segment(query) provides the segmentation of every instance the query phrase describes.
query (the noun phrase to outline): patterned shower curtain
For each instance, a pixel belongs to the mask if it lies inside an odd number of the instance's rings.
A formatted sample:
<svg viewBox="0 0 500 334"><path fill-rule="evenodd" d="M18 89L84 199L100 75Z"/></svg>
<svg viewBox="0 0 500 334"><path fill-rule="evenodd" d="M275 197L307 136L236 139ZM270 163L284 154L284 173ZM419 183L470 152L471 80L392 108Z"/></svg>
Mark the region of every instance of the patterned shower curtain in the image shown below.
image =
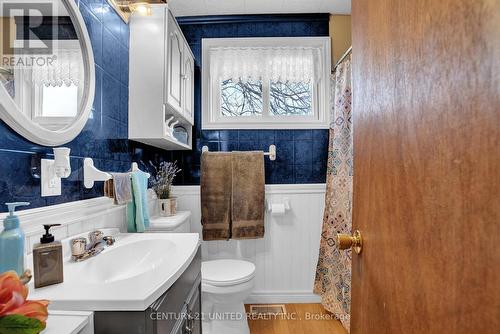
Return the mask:
<svg viewBox="0 0 500 334"><path fill-rule="evenodd" d="M331 96L332 102L328 159L326 196L319 256L316 273L314 292L320 295L324 308L336 316L348 331L350 326L351 279L351 251L339 251L336 246L336 237L337 233L351 234L352 224L353 155L353 137L351 104L352 100L351 79L351 56L348 56L336 69L332 77L332 92Z"/></svg>

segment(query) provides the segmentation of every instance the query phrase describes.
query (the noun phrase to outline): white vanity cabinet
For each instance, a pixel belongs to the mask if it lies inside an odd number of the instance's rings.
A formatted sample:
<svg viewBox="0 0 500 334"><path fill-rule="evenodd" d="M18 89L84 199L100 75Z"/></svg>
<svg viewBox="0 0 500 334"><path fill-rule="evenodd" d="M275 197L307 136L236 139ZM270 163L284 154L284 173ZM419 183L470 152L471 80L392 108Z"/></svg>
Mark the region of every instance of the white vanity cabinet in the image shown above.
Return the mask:
<svg viewBox="0 0 500 334"><path fill-rule="evenodd" d="M129 104L129 139L169 150L188 150L192 148L192 132L194 105L194 57L174 17L166 5L152 5L152 16L132 16L130 23ZM188 137L188 143L179 142L172 134L172 125L175 121L187 131Z"/></svg>
<svg viewBox="0 0 500 334"><path fill-rule="evenodd" d="M198 247L196 254L187 268L171 287L149 306L144 311L98 311L94 312L94 322L95 334L202 334L201 285L201 249Z"/></svg>

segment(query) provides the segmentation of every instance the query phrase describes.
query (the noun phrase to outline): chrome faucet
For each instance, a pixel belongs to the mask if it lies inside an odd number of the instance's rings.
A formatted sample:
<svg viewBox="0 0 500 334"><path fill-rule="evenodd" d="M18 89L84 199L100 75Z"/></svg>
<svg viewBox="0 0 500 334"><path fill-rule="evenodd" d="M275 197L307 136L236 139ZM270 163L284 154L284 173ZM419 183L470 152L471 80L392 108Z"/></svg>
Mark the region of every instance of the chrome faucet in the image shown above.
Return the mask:
<svg viewBox="0 0 500 334"><path fill-rule="evenodd" d="M115 239L111 236L104 236L103 231L95 230L97 231L90 232L89 235L90 244L87 244L87 239L83 237L76 238L71 240L71 244L72 260L76 262L80 262L95 256L99 254L104 250L106 246L111 246L115 244Z"/></svg>

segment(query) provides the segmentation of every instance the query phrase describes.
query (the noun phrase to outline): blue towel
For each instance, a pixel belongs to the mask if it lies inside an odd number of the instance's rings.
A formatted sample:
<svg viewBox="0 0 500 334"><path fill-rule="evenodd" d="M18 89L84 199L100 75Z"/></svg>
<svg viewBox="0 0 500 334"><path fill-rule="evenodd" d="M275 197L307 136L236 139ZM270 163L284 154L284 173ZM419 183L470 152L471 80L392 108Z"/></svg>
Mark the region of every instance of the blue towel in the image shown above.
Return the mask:
<svg viewBox="0 0 500 334"><path fill-rule="evenodd" d="M131 172L132 197L132 201L128 203L127 210L128 232L131 233L137 232L141 233L145 231L150 225L147 197L148 178L145 172L139 171Z"/></svg>

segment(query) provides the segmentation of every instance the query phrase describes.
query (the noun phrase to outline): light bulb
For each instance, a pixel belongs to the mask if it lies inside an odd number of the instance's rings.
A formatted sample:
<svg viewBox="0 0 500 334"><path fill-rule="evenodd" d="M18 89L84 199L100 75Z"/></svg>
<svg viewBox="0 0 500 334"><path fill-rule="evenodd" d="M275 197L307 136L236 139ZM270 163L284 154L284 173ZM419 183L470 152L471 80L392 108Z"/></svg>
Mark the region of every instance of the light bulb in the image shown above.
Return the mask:
<svg viewBox="0 0 500 334"><path fill-rule="evenodd" d="M148 16L152 14L151 8L149 4L144 2L139 2L141 3L135 3L130 5L130 10L133 12L135 12L141 15Z"/></svg>

